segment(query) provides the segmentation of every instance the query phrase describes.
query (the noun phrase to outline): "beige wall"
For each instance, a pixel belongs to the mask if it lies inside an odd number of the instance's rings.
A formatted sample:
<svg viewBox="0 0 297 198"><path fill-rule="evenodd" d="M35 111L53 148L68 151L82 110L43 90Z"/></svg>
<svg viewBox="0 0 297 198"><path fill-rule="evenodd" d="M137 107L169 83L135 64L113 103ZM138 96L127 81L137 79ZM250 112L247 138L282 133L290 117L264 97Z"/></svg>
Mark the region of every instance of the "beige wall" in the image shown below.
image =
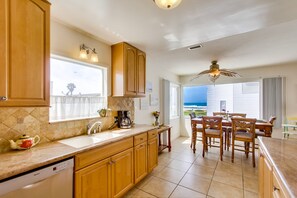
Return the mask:
<svg viewBox="0 0 297 198"><path fill-rule="evenodd" d="M165 79L175 83L179 83L179 79L178 76L165 70L159 68L165 68L160 63L156 61L151 57L149 52L147 52L147 68L146 73L147 81L151 82L153 86L153 90L152 93L147 93L145 99L135 99L135 123L151 124L154 122L154 118L152 114L152 112L157 110L161 112L160 118L160 123L164 123L163 122L162 115L163 117L162 111L161 111L163 107L162 102L162 94L163 96L162 89L162 80ZM173 119L175 120L170 120L170 124L172 127L171 134L172 132L172 139L174 139L180 136L180 119ZM156 106L151 106L149 105L147 109L143 110L140 108L141 102L142 100L146 100L148 103L150 100L150 95L155 95L159 100L159 104Z"/></svg>
<svg viewBox="0 0 297 198"><path fill-rule="evenodd" d="M6 139L17 139L20 135L25 134L32 136L37 135L41 136L41 143L48 142L64 138L80 135L86 133L87 124L94 121L99 120L103 122L102 130L106 130L112 124L114 120L112 116L105 118L89 119L56 123L48 123L49 113L48 108L32 107L34 108L0 108L0 153L9 150L9 145ZM110 95L111 85L110 71L111 61L111 46L100 41L91 35L78 31L71 27L69 27L54 20L51 20L51 53L57 55L63 56L74 59L78 59L79 53L79 45L84 44L92 48L96 48L99 57L99 61L98 65L100 65L108 68L108 95ZM130 110L132 119L135 119L135 123L139 124L143 123L148 124L152 124L152 111L161 109L160 101L158 106L150 107L146 110L141 110L137 109L137 103L139 106L139 99L121 98L116 98L108 97L108 105L113 111L113 115L114 115L117 110L123 109ZM148 54L147 61L147 80L153 82L154 93L156 93L159 98L160 90L159 88L162 77L176 82L178 79L176 75L170 74L164 72L158 71L158 64L152 64L150 56ZM179 136L179 122L176 122L172 131L174 139ZM134 111L134 107L136 107L136 111Z"/></svg>

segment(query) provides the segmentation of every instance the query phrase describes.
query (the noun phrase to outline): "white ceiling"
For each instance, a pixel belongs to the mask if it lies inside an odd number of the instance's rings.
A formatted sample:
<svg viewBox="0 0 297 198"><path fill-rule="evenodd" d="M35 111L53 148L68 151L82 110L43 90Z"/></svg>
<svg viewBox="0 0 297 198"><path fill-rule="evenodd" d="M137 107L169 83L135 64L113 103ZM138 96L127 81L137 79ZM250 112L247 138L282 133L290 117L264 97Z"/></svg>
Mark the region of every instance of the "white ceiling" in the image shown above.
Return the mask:
<svg viewBox="0 0 297 198"><path fill-rule="evenodd" d="M183 0L179 6L172 10L163 10L157 7L152 0L73 0L69 1L61 0L49 0L52 4L51 13L53 17L67 24L91 34L99 38L107 44L113 44L125 41L139 48L147 53L148 62L160 65L174 73L181 75L194 74L209 68L211 60L218 60L221 68L235 69L270 65L275 64L297 62L297 0ZM186 48L202 43L202 48L190 51Z"/></svg>

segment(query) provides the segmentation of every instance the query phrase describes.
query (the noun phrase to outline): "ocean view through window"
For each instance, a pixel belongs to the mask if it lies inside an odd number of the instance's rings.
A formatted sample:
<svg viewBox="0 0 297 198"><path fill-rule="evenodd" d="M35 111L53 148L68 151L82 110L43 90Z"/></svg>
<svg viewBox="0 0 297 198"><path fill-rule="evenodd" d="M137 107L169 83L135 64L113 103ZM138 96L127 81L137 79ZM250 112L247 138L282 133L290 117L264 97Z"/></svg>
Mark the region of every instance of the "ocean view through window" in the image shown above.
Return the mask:
<svg viewBox="0 0 297 198"><path fill-rule="evenodd" d="M184 116L188 117L189 113L194 112L198 116L203 116L205 115L212 116L214 112L218 112L243 113L247 114L247 117L254 118L260 118L260 82L258 81L256 82L237 83L229 84L222 84L213 86L213 85L200 86L184 87L184 105L183 109L184 113Z"/></svg>
<svg viewBox="0 0 297 198"><path fill-rule="evenodd" d="M184 87L184 115L188 117L189 113L194 112L198 116L202 116L207 114L207 86L196 86L192 87Z"/></svg>

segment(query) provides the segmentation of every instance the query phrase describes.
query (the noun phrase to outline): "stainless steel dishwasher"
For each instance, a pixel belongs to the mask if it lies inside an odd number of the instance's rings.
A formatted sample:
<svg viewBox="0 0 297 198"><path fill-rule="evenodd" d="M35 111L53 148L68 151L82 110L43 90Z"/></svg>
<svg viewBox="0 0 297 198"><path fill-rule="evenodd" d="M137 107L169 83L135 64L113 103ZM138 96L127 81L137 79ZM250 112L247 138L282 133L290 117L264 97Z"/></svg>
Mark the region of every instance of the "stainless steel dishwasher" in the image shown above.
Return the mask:
<svg viewBox="0 0 297 198"><path fill-rule="evenodd" d="M0 198L14 198L18 197L27 198L73 198L73 167L74 165L73 158L60 162L56 163L35 171L27 173L5 181L0 182Z"/></svg>

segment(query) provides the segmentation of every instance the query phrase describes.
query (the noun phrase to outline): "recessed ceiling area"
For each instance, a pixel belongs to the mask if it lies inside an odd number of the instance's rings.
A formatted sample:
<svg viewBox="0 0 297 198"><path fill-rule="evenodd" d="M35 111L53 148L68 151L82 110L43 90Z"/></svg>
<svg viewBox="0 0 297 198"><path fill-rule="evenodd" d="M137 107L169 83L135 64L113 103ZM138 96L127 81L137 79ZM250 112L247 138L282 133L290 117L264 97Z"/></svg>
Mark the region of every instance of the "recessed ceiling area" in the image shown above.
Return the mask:
<svg viewBox="0 0 297 198"><path fill-rule="evenodd" d="M158 8L152 0L127 0L123 1L115 0L90 0L86 1L76 0L69 1L61 0L49 0L52 4L51 13L53 18L97 37L110 45L124 41L129 43L146 52L148 64L156 64L178 75L189 75L208 69L212 60L219 60L221 68L234 69L263 66L285 63L297 62L297 51L295 45L297 41L297 1L293 0L236 0L212 0L208 1L196 0L183 0L179 6L171 10L165 10ZM188 50L188 47L200 44L204 47L194 50Z"/></svg>

